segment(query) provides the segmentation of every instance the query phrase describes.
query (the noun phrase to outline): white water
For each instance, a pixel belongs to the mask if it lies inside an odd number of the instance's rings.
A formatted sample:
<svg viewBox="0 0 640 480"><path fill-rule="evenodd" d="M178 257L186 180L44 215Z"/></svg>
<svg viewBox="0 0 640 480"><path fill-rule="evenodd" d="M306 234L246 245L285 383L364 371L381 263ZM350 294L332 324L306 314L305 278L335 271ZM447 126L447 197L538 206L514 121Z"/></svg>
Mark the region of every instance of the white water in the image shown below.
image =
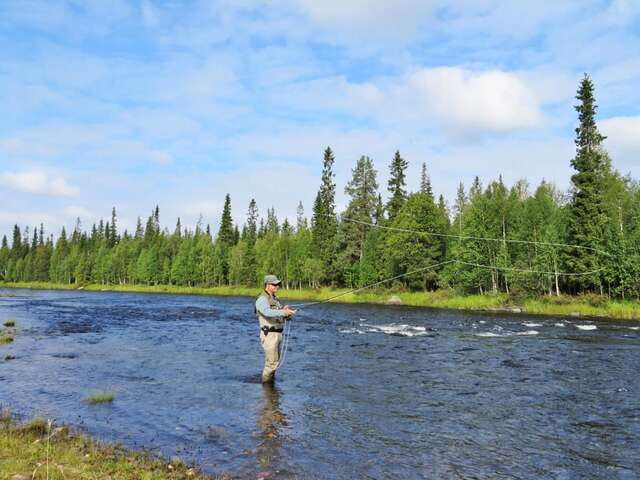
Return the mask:
<svg viewBox="0 0 640 480"><path fill-rule="evenodd" d="M539 335L539 332L535 330L530 330L522 332L506 332L502 333L488 332L483 332L476 334L476 336L483 337L498 337L521 336Z"/></svg>
<svg viewBox="0 0 640 480"><path fill-rule="evenodd" d="M592 330L596 330L597 328L597 326L593 325L576 325L577 328L581 330L588 330L586 331Z"/></svg>
<svg viewBox="0 0 640 480"><path fill-rule="evenodd" d="M361 324L357 327L344 328L339 329L339 333L348 334L383 333L389 335L397 335L410 337L430 335L425 326L413 326L406 324L399 324L395 323L376 325L365 323L361 320Z"/></svg>

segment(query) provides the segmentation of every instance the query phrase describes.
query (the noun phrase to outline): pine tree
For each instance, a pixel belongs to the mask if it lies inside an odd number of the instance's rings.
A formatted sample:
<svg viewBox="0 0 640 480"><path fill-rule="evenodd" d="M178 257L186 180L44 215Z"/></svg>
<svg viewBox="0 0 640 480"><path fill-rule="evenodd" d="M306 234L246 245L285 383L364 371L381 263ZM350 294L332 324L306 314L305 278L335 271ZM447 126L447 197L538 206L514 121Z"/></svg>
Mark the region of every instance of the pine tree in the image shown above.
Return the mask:
<svg viewBox="0 0 640 480"><path fill-rule="evenodd" d="M390 166L390 177L388 181L388 190L391 195L386 208L390 221L394 218L407 199L406 184L405 180L406 176L406 170L408 166L408 162L401 157L399 151L396 152Z"/></svg>
<svg viewBox="0 0 640 480"><path fill-rule="evenodd" d="M570 217L567 243L580 246L599 249L603 248L603 241L607 220L606 209L603 196L610 171L610 165L608 157L601 147L601 143L606 137L600 134L596 126L595 117L597 110L594 94L594 86L589 76L585 75L580 84L576 97L579 103L575 108L579 115L579 124L575 131L576 157L570 162L576 173L571 177L572 189L572 196L569 209ZM572 272L583 273L594 271L601 267L601 260L597 252L583 248L568 249L567 264ZM572 285L575 291L603 291L601 274L594 273L590 275L572 277Z"/></svg>

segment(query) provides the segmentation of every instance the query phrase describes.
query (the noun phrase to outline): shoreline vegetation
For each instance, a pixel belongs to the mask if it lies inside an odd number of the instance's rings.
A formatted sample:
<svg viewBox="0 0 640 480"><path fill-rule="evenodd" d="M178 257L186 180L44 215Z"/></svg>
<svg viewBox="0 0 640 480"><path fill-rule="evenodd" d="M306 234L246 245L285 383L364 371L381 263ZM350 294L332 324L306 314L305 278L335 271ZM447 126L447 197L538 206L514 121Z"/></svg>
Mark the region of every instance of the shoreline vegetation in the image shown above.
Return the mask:
<svg viewBox="0 0 640 480"><path fill-rule="evenodd" d="M504 293L475 295L462 295L446 290L423 292L410 292L385 289L370 290L356 293L347 293L350 289L319 288L321 289L282 289L279 295L288 303L325 300L340 294L345 294L331 302L333 303L399 305L418 307L487 312L501 312L517 314L575 317L592 317L621 320L640 320L640 302L613 300L601 295L561 296L547 296L535 298L514 298ZM239 296L256 297L260 288L231 286L211 287L190 287L171 285L141 285L63 284L48 282L0 282L0 288L9 288L98 291L103 292L177 294L213 296Z"/></svg>
<svg viewBox="0 0 640 480"><path fill-rule="evenodd" d="M169 461L153 456L150 452L128 450L117 444L99 442L66 426L58 426L41 417L36 417L20 425L8 409L3 409L0 413L0 480L63 479L67 480L93 478L116 478L122 480L156 479L179 480L210 480L231 478L226 476L218 477L205 475L196 468L185 464L182 460L175 458Z"/></svg>

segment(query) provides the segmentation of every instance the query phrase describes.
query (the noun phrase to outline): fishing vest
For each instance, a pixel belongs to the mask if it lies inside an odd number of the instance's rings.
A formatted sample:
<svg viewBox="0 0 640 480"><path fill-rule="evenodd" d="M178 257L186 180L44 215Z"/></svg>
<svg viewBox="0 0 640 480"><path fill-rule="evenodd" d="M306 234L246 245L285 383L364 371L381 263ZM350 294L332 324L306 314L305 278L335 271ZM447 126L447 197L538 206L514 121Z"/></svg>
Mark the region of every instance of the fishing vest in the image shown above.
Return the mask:
<svg viewBox="0 0 640 480"><path fill-rule="evenodd" d="M281 328L283 323L280 319L267 318L260 314L256 309L255 311L261 327L274 327ZM271 309L281 309L282 307L281 303L275 295L270 295L265 291L263 290L258 298L263 297L267 299Z"/></svg>

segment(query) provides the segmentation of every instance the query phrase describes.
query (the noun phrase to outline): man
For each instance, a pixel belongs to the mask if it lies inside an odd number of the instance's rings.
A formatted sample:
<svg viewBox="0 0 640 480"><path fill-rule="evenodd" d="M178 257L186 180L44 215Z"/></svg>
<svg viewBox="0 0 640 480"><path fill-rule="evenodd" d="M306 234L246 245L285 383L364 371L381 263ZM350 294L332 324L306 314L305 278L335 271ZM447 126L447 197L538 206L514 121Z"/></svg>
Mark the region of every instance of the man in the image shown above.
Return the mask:
<svg viewBox="0 0 640 480"><path fill-rule="evenodd" d="M281 282L275 275L266 275L264 278L264 289L256 301L255 308L260 327L260 338L263 349L265 353L265 363L262 375L262 382L265 383L274 381L276 371L278 367L280 358L280 344L281 344L284 321L295 313L288 305L282 306L276 295Z"/></svg>

